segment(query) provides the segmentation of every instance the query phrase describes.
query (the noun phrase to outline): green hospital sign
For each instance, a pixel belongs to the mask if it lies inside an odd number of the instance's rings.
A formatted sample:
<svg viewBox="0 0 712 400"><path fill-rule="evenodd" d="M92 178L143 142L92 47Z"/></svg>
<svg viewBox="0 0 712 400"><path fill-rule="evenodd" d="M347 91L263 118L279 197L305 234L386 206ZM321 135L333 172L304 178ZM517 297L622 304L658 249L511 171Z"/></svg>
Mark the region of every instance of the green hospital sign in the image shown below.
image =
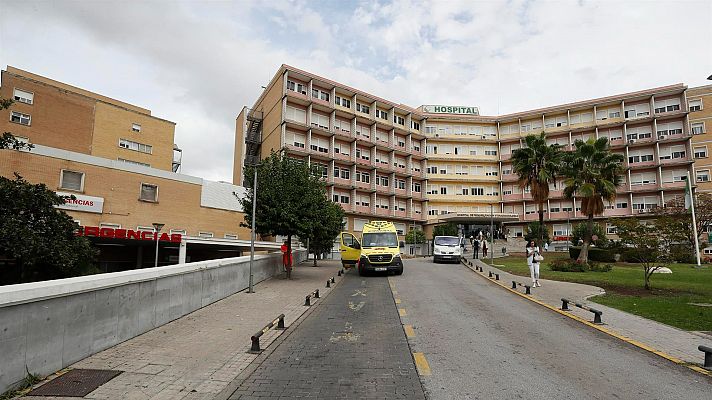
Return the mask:
<svg viewBox="0 0 712 400"><path fill-rule="evenodd" d="M479 111L477 107L461 106L430 105L423 105L423 111L428 113L432 113L439 114L437 113L448 114L476 115L479 115Z"/></svg>

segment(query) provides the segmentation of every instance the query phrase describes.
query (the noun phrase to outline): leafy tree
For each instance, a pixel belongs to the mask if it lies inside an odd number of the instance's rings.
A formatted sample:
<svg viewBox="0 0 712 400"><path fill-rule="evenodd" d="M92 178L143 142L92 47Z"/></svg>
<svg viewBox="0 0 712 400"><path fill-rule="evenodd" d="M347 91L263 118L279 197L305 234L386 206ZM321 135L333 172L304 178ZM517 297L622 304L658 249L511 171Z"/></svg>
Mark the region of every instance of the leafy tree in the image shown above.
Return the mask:
<svg viewBox="0 0 712 400"><path fill-rule="evenodd" d="M90 264L96 253L86 238L76 236L74 233L78 226L70 215L54 207L65 203L64 199L42 184L31 184L15 173L15 180L0 176L0 198L13 200L0 202L0 253L14 260L20 269L19 277L13 278L6 276L3 280L3 284L70 277L83 274L92 269Z"/></svg>
<svg viewBox="0 0 712 400"><path fill-rule="evenodd" d="M532 240L540 240L542 244L550 242L549 232L546 225L542 225L538 222L535 221L528 224L524 238L528 242Z"/></svg>
<svg viewBox="0 0 712 400"><path fill-rule="evenodd" d="M671 248L670 243L677 238L668 236L664 231L666 221L663 219L658 219L650 223L641 222L636 218L626 218L617 220L617 229L621 244L627 247L629 253L628 258L640 263L644 271L644 286L646 290L651 290L650 279L654 272L672 261Z"/></svg>
<svg viewBox="0 0 712 400"><path fill-rule="evenodd" d="M0 149L7 149L20 150L25 149L30 150L35 147L33 145L19 140L9 132L4 132L0 138ZM14 100L0 98L0 110L9 108L13 104Z"/></svg>
<svg viewBox="0 0 712 400"><path fill-rule="evenodd" d="M418 229L412 229L406 234L405 238L405 242L408 244L420 244L425 243L425 234L422 230Z"/></svg>
<svg viewBox="0 0 712 400"><path fill-rule="evenodd" d="M677 196L669 200L664 207L656 209L656 214L659 218L664 216L669 218L669 223L678 231L686 233L686 239L684 239L688 244L690 252L694 252L694 235L692 227L692 223L691 210L685 208L685 203L684 196ZM712 193L696 193L694 197L695 204L695 212L697 232L700 234L707 229L712 226Z"/></svg>
<svg viewBox="0 0 712 400"><path fill-rule="evenodd" d="M575 141L575 151L565 154L563 166L564 184L565 184L564 195L566 199L581 198L581 211L588 217L586 230L584 235L582 248L578 258L578 262L588 262L588 250L593 233L594 215L603 215L604 207L603 201L614 202L616 195L616 188L621 184L623 169L622 163L624 159L623 155L610 152L608 138L602 137L597 140L592 138L585 142L580 140Z"/></svg>
<svg viewBox="0 0 712 400"><path fill-rule="evenodd" d="M549 184L556 184L556 177L558 173L563 153L559 144L547 144L544 132L539 135L530 135L525 138L526 147L514 150L511 157L513 170L519 176L518 183L521 189L530 188L533 200L538 204L539 226L544 226L544 204L549 197ZM545 229L538 229L538 247L543 245Z"/></svg>
<svg viewBox="0 0 712 400"><path fill-rule="evenodd" d="M433 230L433 238L437 236L458 236L458 229L455 223L450 222L450 223L435 226Z"/></svg>
<svg viewBox="0 0 712 400"><path fill-rule="evenodd" d="M604 227L600 224L594 224L592 230L592 237L596 235L597 239L592 241L596 247L604 247L608 243L608 239ZM571 242L574 246L578 246L579 242L583 240L585 235L588 228L586 223L581 223L574 225L571 234Z"/></svg>
<svg viewBox="0 0 712 400"><path fill-rule="evenodd" d="M290 254L292 237L307 237L313 230L313 225L320 211L317 207L323 203L325 192L325 184L315 170L311 170L305 162L284 156L280 153L272 151L270 155L257 166L257 202L256 207L255 230L257 234L274 236L279 235L287 237L287 246ZM251 227L252 215L252 201L254 188L250 188L244 197L239 199L244 211L244 222L242 226ZM252 184L254 177L255 167L245 168L245 182Z"/></svg>
<svg viewBox="0 0 712 400"><path fill-rule="evenodd" d="M314 205L314 212L311 227L307 233L300 237L303 240L308 239L310 252L314 254L314 266L317 266L317 255L332 251L334 240L343 229L343 223L344 211L338 204L331 201L324 195L319 203Z"/></svg>

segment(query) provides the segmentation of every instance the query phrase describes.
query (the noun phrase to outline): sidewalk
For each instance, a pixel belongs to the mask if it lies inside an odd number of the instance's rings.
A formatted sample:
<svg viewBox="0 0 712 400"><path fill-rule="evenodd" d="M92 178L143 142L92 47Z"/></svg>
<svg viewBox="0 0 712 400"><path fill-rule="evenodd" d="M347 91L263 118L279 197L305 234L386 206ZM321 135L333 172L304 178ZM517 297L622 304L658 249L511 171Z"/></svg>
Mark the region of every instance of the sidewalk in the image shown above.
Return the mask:
<svg viewBox="0 0 712 400"><path fill-rule="evenodd" d="M531 288L531 297L556 308L560 308L562 304L561 297L591 305L595 309L602 311L602 320L606 329L612 332L679 359L687 363L700 365L704 360L704 353L697 350L699 345L712 346L712 337L702 334L693 333L586 300L590 297L605 293L602 288L581 284L541 279L542 287ZM531 278L510 274L490 266L481 260L473 260L483 268L486 275L489 270L500 274L500 280L503 285L510 286L512 280L526 284L531 282ZM592 320L593 313L571 306L570 313L587 320Z"/></svg>
<svg viewBox="0 0 712 400"><path fill-rule="evenodd" d="M309 308L303 305L305 296L317 288L325 294L332 289L325 289L325 280L336 275L341 266L339 261L321 261L318 268L312 267L313 261L304 262L293 270L291 281L278 276L255 285L255 293L240 292L151 331L87 358L68 368L108 369L126 371L84 397L88 399L212 399L244 370L257 355L247 353L251 344L250 337L280 314L285 313L285 322L288 327ZM271 330L261 338L261 348L266 347L282 332ZM28 399L50 399L46 397L27 396Z"/></svg>

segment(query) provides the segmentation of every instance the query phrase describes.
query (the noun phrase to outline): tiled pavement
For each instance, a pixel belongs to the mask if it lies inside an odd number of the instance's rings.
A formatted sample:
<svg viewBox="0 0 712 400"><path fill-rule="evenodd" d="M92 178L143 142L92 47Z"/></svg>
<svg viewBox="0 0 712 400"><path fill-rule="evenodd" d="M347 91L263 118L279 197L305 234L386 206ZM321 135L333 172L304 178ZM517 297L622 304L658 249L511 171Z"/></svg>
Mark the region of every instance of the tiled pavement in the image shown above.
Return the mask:
<svg viewBox="0 0 712 400"><path fill-rule="evenodd" d="M230 399L286 399L295 397L313 399L426 399L423 391L389 286L387 278L383 276L360 277L352 270L333 293L296 327L284 341L276 347L252 373L243 380Z"/></svg>
<svg viewBox="0 0 712 400"><path fill-rule="evenodd" d="M87 399L212 399L232 382L249 364L257 356L246 352L250 349L250 337L281 313L285 313L285 321L288 327L309 308L303 305L305 296L318 287L323 294L331 290L324 287L327 279L337 274L340 263L332 261L319 261L320 267L311 268L311 262L302 264L295 269L292 280L276 277L257 284L253 294L241 292L196 311L184 317L80 361L69 368L120 369L123 373L86 396ZM261 347L266 347L282 332L271 330L261 338ZM48 397L23 397L30 399L51 399Z"/></svg>
<svg viewBox="0 0 712 400"><path fill-rule="evenodd" d="M602 288L581 284L541 279L542 287L531 289L532 297L554 307L561 308L561 297L589 304L596 309L602 311L602 319L606 329L679 359L687 363L700 365L704 360L704 353L698 351L698 345L706 345L712 347L712 338L707 335L689 332L667 325L586 300L591 297L605 292ZM530 283L530 278L513 275L490 266L479 260L475 260L486 271L491 270L500 274L500 280L507 284L513 280L527 284ZM574 307L570 313L585 319L592 320L593 313Z"/></svg>

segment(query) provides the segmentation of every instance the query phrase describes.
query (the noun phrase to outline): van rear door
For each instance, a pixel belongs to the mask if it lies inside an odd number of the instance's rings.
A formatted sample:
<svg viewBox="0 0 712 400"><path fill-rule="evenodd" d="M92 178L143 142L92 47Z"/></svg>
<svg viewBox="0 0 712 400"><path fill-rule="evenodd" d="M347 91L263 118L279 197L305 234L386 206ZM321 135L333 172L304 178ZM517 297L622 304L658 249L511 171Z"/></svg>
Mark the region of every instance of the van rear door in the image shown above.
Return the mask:
<svg viewBox="0 0 712 400"><path fill-rule="evenodd" d="M356 265L360 257L361 253L361 246L359 241L353 234L345 232L340 233L340 249L342 264L346 267L351 267Z"/></svg>

